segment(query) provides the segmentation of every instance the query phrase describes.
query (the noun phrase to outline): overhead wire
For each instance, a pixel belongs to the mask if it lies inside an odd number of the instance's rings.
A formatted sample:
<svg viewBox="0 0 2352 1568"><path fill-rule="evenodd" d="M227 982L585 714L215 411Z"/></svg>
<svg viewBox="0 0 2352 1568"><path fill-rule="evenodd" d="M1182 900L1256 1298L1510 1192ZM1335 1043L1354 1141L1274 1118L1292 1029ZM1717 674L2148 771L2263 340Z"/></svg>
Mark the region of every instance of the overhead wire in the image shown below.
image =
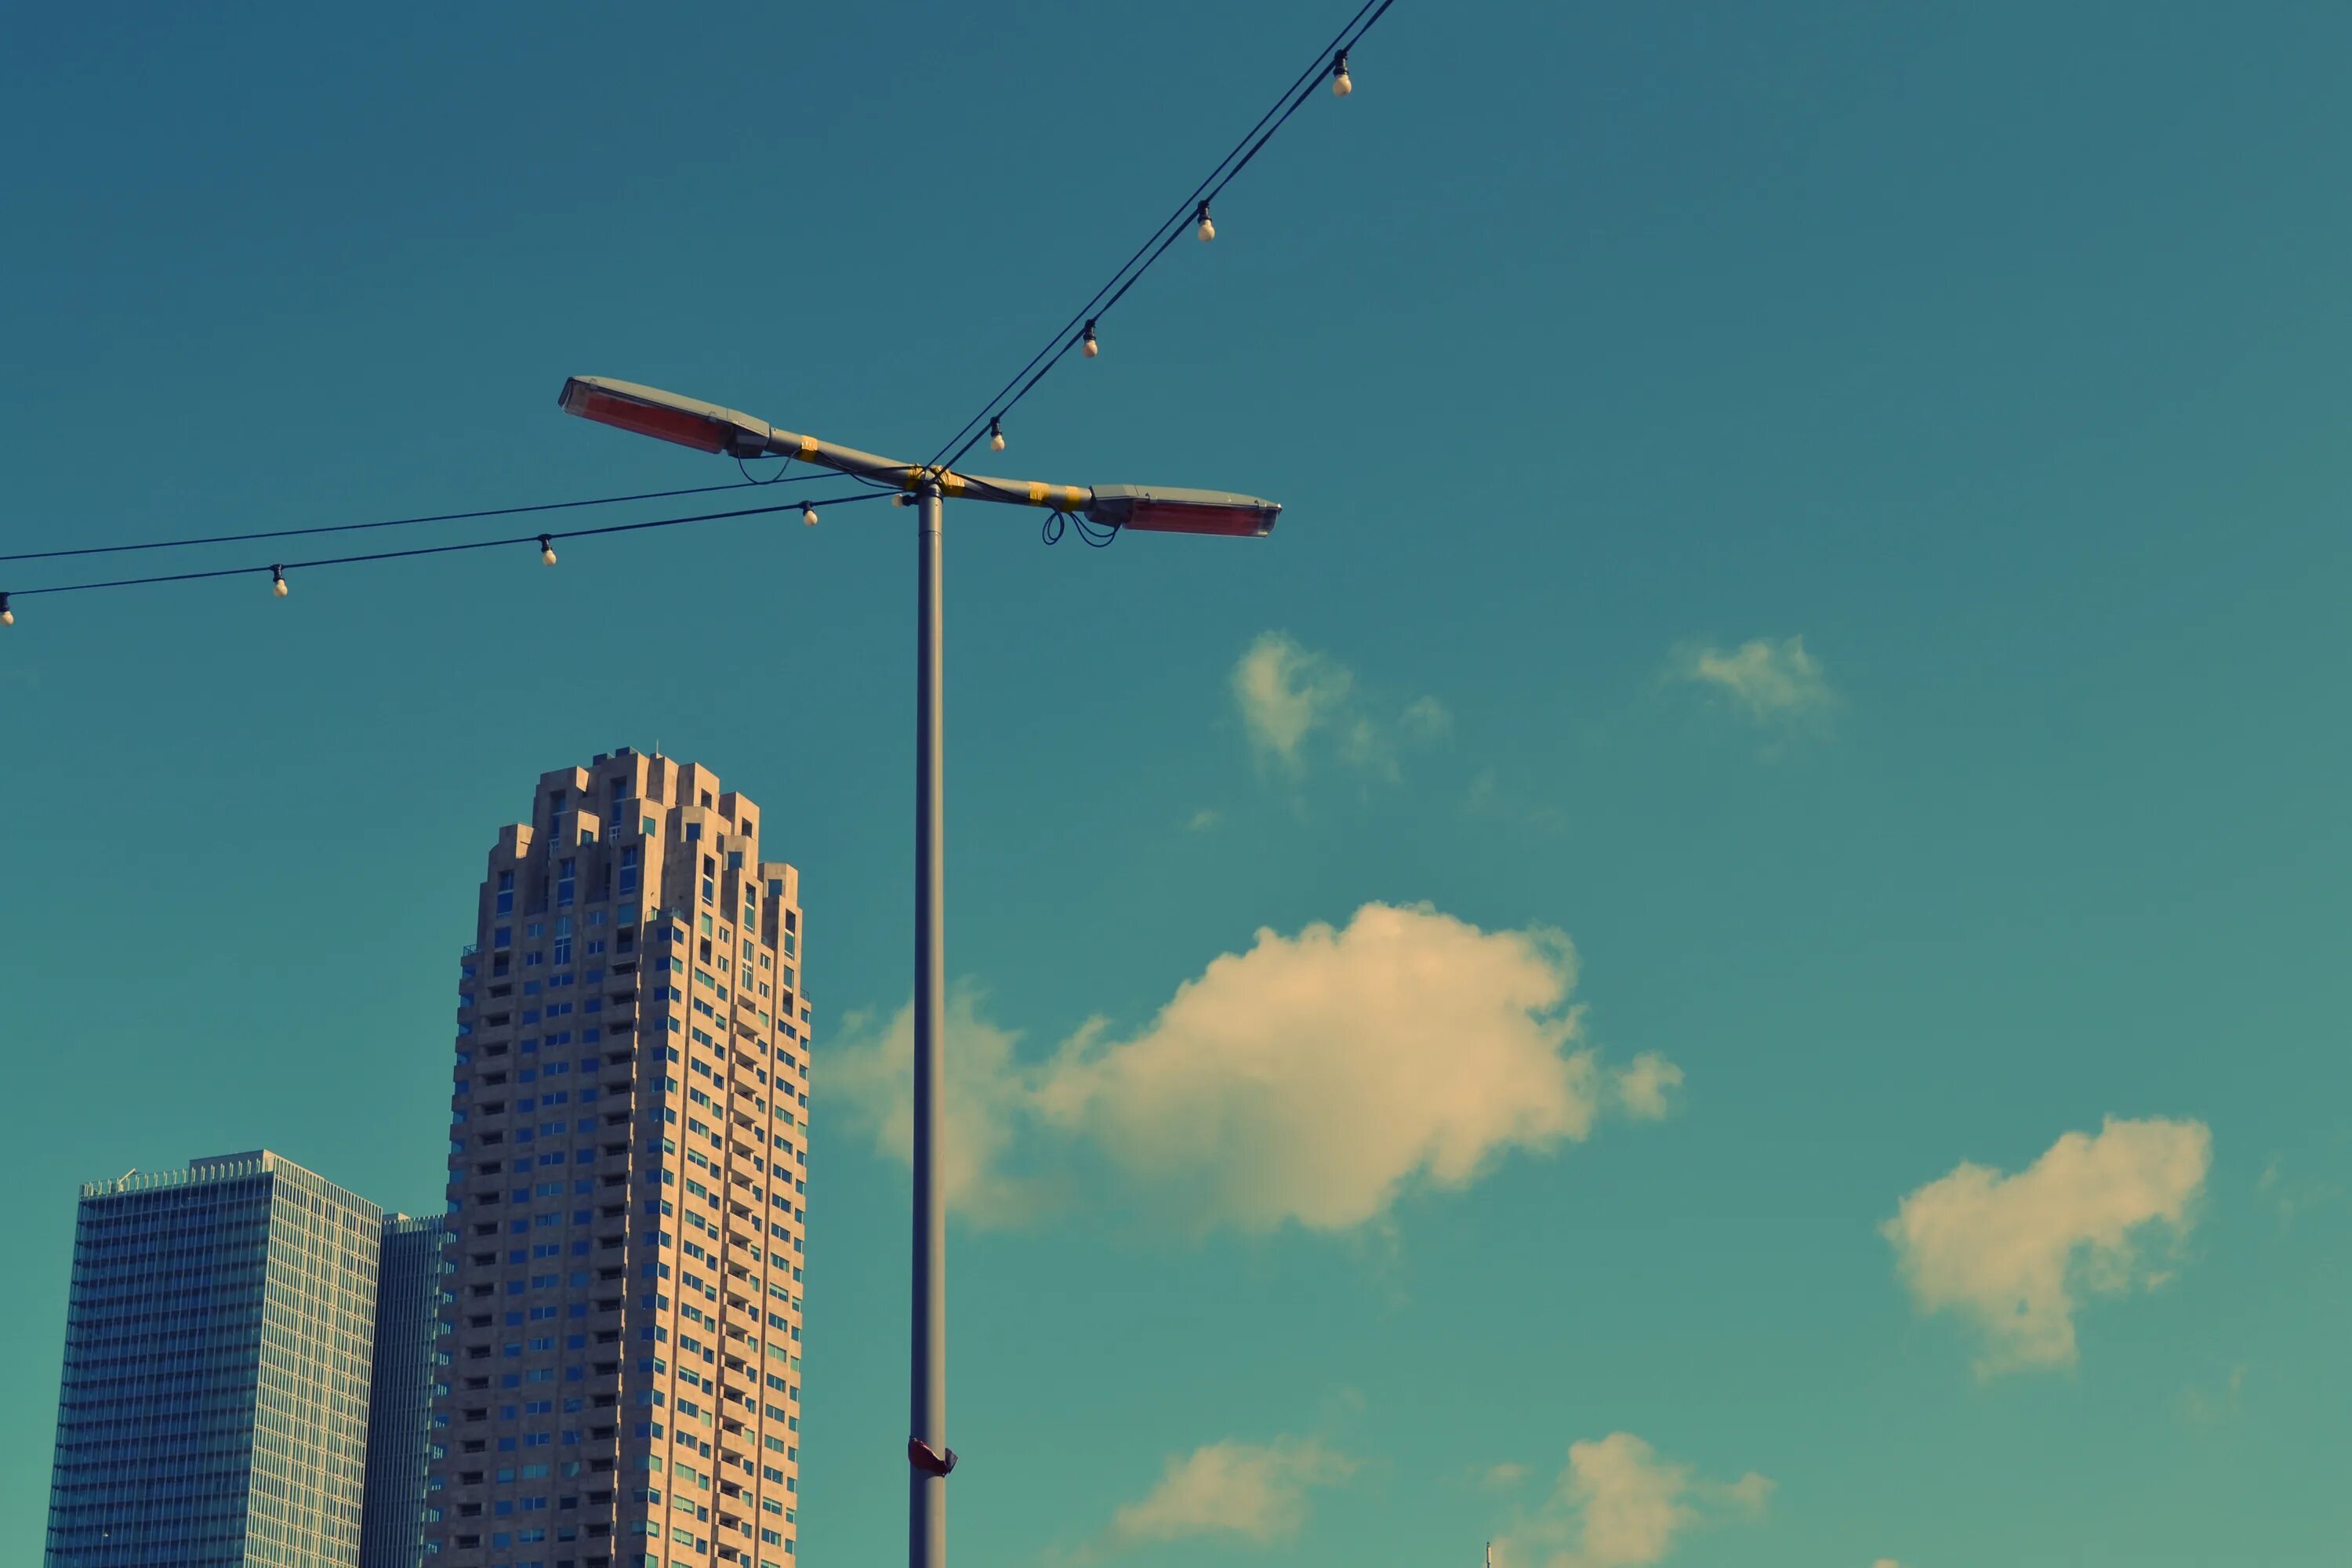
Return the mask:
<svg viewBox="0 0 2352 1568"><path fill-rule="evenodd" d="M936 473L953 467L980 439L1001 430L1001 422L1071 351L1084 344L1092 354L1096 327L1196 219L1204 223L1209 207L1303 105L1327 73L1344 73L1347 57L1395 1L1365 0L1324 48L1171 214L1019 371L923 467ZM270 572L279 595L285 594L283 572L538 543L552 565L551 541L635 531L783 511L875 500L900 490L862 474L849 474L867 490L834 498L569 531L258 565L239 566L11 590L0 595L0 607L10 598L211 579ZM0 554L0 564L333 534L545 512L815 480L824 475L811 471L755 480L739 457L740 482L340 524ZM1045 522L1046 542L1058 541L1066 517L1089 545L1108 545L1120 531L1091 523L1079 514L1055 510Z"/></svg>
<svg viewBox="0 0 2352 1568"><path fill-rule="evenodd" d="M990 428L1024 398L1068 353L1092 336L1092 329L1169 248L1196 216L1204 202L1213 203L1307 99L1337 61L1348 54L1391 6L1394 0L1364 0L1359 9L1256 122L1119 268L934 456L928 467L954 466ZM1083 323L1084 336L1070 335Z"/></svg>
<svg viewBox="0 0 2352 1568"><path fill-rule="evenodd" d="M315 559L206 569L180 573L8 590L10 598L205 580L269 573L279 582L286 572L533 544L545 548L549 541L594 537L879 500L879 492L861 492L800 501L589 528Z"/></svg>
<svg viewBox="0 0 2352 1568"><path fill-rule="evenodd" d="M1003 395L1033 370L1044 357L1058 346L1066 353L1067 335L1096 310L1105 294L1155 245L1161 245L1162 237L1171 225L1181 227L1184 216L1181 203L1178 212L1157 227L1088 301L1058 328L1043 347L1003 385L986 405L942 446L932 460L935 466L942 455L967 438L977 426L991 417ZM1317 61L1276 100L1276 103L1194 189L1188 202L1195 201L1240 151L1266 123L1303 80L1321 75L1324 56L1318 56ZM1379 0L1367 0L1339 32L1343 37Z"/></svg>
<svg viewBox="0 0 2352 1568"><path fill-rule="evenodd" d="M746 485L778 482L748 479L742 481L663 490L358 522L180 539L0 554L0 563L194 547L264 540L358 531L617 504L740 489ZM803 482L821 474L793 475L793 482Z"/></svg>

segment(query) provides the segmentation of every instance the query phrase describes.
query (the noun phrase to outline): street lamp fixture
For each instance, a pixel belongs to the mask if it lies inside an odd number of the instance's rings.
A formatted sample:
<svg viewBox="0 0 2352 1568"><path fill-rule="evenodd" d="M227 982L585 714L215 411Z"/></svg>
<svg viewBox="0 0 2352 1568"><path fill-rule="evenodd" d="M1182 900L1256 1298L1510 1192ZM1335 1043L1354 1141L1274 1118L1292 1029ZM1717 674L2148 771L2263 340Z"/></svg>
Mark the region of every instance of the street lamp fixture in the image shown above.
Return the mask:
<svg viewBox="0 0 2352 1568"><path fill-rule="evenodd" d="M766 455L795 459L898 490L918 507L919 577L913 1124L912 1323L910 1339L909 1568L944 1568L946 1481L957 1460L945 1437L945 1204L938 1153L944 1066L944 662L941 531L945 500L954 498L1043 508L1113 529L1257 538L1269 534L1282 509L1275 501L1219 490L1123 485L1076 486L964 474L940 465L906 463L784 430L736 410L635 384L598 377L572 377L564 384L559 404L566 413L704 451L742 458ZM1083 337L1083 353L1096 355L1095 321L1087 321ZM1001 425L991 420L991 447L1003 450ZM1203 203L1198 218L1204 240L1213 233Z"/></svg>
<svg viewBox="0 0 2352 1568"><path fill-rule="evenodd" d="M914 494L927 483L936 485L943 498L990 500L1080 514L1095 524L1152 531L1260 538L1270 531L1281 510L1278 503L1225 491L1121 485L1084 486L992 478L892 459L782 429L739 411L635 384L598 377L573 377L567 381L558 402L566 413L700 450L742 458L773 456L798 459Z"/></svg>

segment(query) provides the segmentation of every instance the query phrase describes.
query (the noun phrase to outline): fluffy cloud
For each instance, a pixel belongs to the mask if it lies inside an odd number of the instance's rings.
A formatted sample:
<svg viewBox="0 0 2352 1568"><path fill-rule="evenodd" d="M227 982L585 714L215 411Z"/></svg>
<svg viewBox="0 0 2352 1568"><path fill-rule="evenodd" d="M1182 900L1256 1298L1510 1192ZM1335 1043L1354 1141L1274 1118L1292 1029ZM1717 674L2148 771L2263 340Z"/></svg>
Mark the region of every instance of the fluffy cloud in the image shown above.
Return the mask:
<svg viewBox="0 0 2352 1568"><path fill-rule="evenodd" d="M1025 1116L1029 1090L1014 1058L1019 1037L980 1017L981 994L973 987L959 986L950 994L944 1047L947 1092L942 1104L941 1177L950 1208L962 1218L984 1224L1013 1224L1034 1217L1052 1201L1052 1191L1045 1183L1007 1173L1017 1131ZM912 1005L880 1025L868 1014L845 1018L844 1042L814 1063L828 1095L839 1097L874 1133L877 1151L910 1163L912 1149Z"/></svg>
<svg viewBox="0 0 2352 1568"><path fill-rule="evenodd" d="M1628 1066L1615 1072L1614 1079L1618 1100L1626 1114L1639 1120L1661 1120L1670 1111L1669 1091L1680 1086L1684 1076L1681 1068L1654 1052L1639 1053Z"/></svg>
<svg viewBox="0 0 2352 1568"><path fill-rule="evenodd" d="M1566 1005L1575 963L1566 938L1545 931L1490 933L1431 910L1366 905L1345 929L1312 924L1293 939L1262 929L1251 951L1220 957L1182 987L1145 1030L1122 1041L1097 1035L1064 1052L1042 1102L1055 1122L1087 1131L1133 1172L1157 1186L1190 1187L1207 1212L1259 1230L1293 1219L1316 1229L1353 1226L1384 1211L1411 1179L1461 1188L1506 1149L1542 1149L1589 1135L1602 1092L1592 1052L1577 1048L1579 1013Z"/></svg>
<svg viewBox="0 0 2352 1568"><path fill-rule="evenodd" d="M1017 1219L1035 1212L1044 1195L1034 1182L1005 1173L1006 1158L1028 1147L1089 1148L1178 1215L1201 1226L1349 1228L1383 1215L1408 1189L1464 1187L1512 1150L1542 1152L1587 1137L1604 1111L1647 1119L1664 1113L1681 1070L1653 1053L1612 1068L1583 1041L1580 1009L1570 1005L1576 961L1566 937L1545 930L1488 931L1426 907L1366 904L1344 928L1314 923L1292 937L1262 929L1246 952L1223 954L1182 985L1143 1029L1124 1036L1095 1019L1042 1062L1021 1062L1013 1036L980 1020L964 993L950 1016L951 1110L945 1153L951 1204L969 1218ZM854 1032L850 1043L820 1059L828 1089L875 1128L881 1150L905 1156L908 1035L904 1012L887 1031Z"/></svg>
<svg viewBox="0 0 2352 1568"><path fill-rule="evenodd" d="M1668 671L1677 679L1704 686L1720 694L1752 721L1760 723L1783 723L1824 716L1835 702L1819 660L1805 648L1801 636L1780 640L1754 639L1729 650L1709 645L1687 646L1675 652Z"/></svg>
<svg viewBox="0 0 2352 1568"><path fill-rule="evenodd" d="M1451 732L1451 715L1435 698L1423 697L1407 703L1393 716L1360 693L1352 672L1329 654L1304 647L1285 633L1268 632L1260 636L1243 655L1231 675L1232 693L1254 747L1294 773L1305 768L1308 738L1318 731L1329 733L1340 759L1360 769L1393 777L1402 748L1434 744Z"/></svg>
<svg viewBox="0 0 2352 1568"><path fill-rule="evenodd" d="M1314 1440L1283 1438L1265 1447L1229 1440L1204 1446L1183 1457L1168 1459L1159 1484L1143 1499L1118 1509L1109 1531L1110 1542L1119 1545L1209 1536L1233 1537L1261 1545L1296 1536L1308 1517L1308 1489L1342 1484L1356 1470L1356 1462Z"/></svg>
<svg viewBox="0 0 2352 1568"><path fill-rule="evenodd" d="M2072 1365L2078 1357L2074 1316L2081 1299L2157 1283L2140 1257L2145 1239L2178 1241L2192 1225L2191 1204L2202 1188L2211 1161L2210 1131L2197 1121L2109 1119L2095 1136L2068 1131L2025 1170L2012 1177L1969 1162L1908 1194L1882 1229L1895 1249L1899 1271L1922 1311L1951 1311L1973 1322L1985 1341L1979 1373Z"/></svg>
<svg viewBox="0 0 2352 1568"><path fill-rule="evenodd" d="M1549 1498L1497 1541L1497 1568L1637 1568L1663 1561L1679 1535L1698 1525L1761 1513L1775 1484L1753 1471L1730 1483L1698 1479L1688 1466L1664 1459L1650 1444L1630 1433L1618 1432L1602 1438L1571 1444L1568 1463Z"/></svg>

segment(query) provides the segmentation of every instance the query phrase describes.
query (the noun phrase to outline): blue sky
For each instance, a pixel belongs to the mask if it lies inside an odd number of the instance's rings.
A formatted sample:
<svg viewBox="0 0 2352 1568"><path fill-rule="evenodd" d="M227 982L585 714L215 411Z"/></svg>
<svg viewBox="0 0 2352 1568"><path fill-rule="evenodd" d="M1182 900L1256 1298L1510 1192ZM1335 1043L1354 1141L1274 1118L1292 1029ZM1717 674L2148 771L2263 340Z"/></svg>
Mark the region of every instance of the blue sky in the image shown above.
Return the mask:
<svg viewBox="0 0 2352 1568"><path fill-rule="evenodd" d="M952 1244L953 1553L968 1564L1475 1563L1492 1536L1512 1567L2337 1563L2352 1527L2339 1479L2352 1230L2345 1098L2347 423L2345 11L2326 5L1443 7L1402 0L1355 58L1352 98L1315 100L1186 240L1009 422L1009 472L1253 490L1288 506L1270 542L1154 538L1041 550L1028 514L966 505L950 514L950 906L968 1200ZM0 64L10 169L1 552L283 527L723 481L723 464L560 417L553 394L576 371L664 384L867 449L926 456L1128 252L1337 25L1327 5L1035 4L748 11L709 27L621 7L25 14ZM705 763L753 797L804 879L819 1040L809 1238L805 1552L886 1560L902 1538L905 1171L889 1141L891 1022L908 999L912 566L907 514L862 507L811 529L758 519L531 551L259 579L22 600L0 644L0 975L19 1113L1 1158L19 1281L0 1303L0 1535L27 1555L41 1531L75 1183L265 1142L394 1207L437 1204L455 970L484 852L542 772L625 743ZM83 577L67 563L0 565L11 590Z"/></svg>

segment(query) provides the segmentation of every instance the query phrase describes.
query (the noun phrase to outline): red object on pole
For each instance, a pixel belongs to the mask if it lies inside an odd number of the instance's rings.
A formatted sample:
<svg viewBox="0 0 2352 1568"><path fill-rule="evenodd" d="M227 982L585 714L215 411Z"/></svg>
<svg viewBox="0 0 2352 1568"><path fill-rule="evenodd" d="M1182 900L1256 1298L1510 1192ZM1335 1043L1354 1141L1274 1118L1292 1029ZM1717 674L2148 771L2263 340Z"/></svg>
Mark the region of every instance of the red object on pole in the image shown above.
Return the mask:
<svg viewBox="0 0 2352 1568"><path fill-rule="evenodd" d="M1121 526L1133 530L1243 537L1263 537L1270 531L1272 514L1257 509L1192 505L1161 501L1142 501L1134 506Z"/></svg>
<svg viewBox="0 0 2352 1568"><path fill-rule="evenodd" d="M734 438L731 426L679 410L641 402L575 381L567 384L561 405L565 412L629 431L656 437L708 452L718 453L729 450Z"/></svg>

